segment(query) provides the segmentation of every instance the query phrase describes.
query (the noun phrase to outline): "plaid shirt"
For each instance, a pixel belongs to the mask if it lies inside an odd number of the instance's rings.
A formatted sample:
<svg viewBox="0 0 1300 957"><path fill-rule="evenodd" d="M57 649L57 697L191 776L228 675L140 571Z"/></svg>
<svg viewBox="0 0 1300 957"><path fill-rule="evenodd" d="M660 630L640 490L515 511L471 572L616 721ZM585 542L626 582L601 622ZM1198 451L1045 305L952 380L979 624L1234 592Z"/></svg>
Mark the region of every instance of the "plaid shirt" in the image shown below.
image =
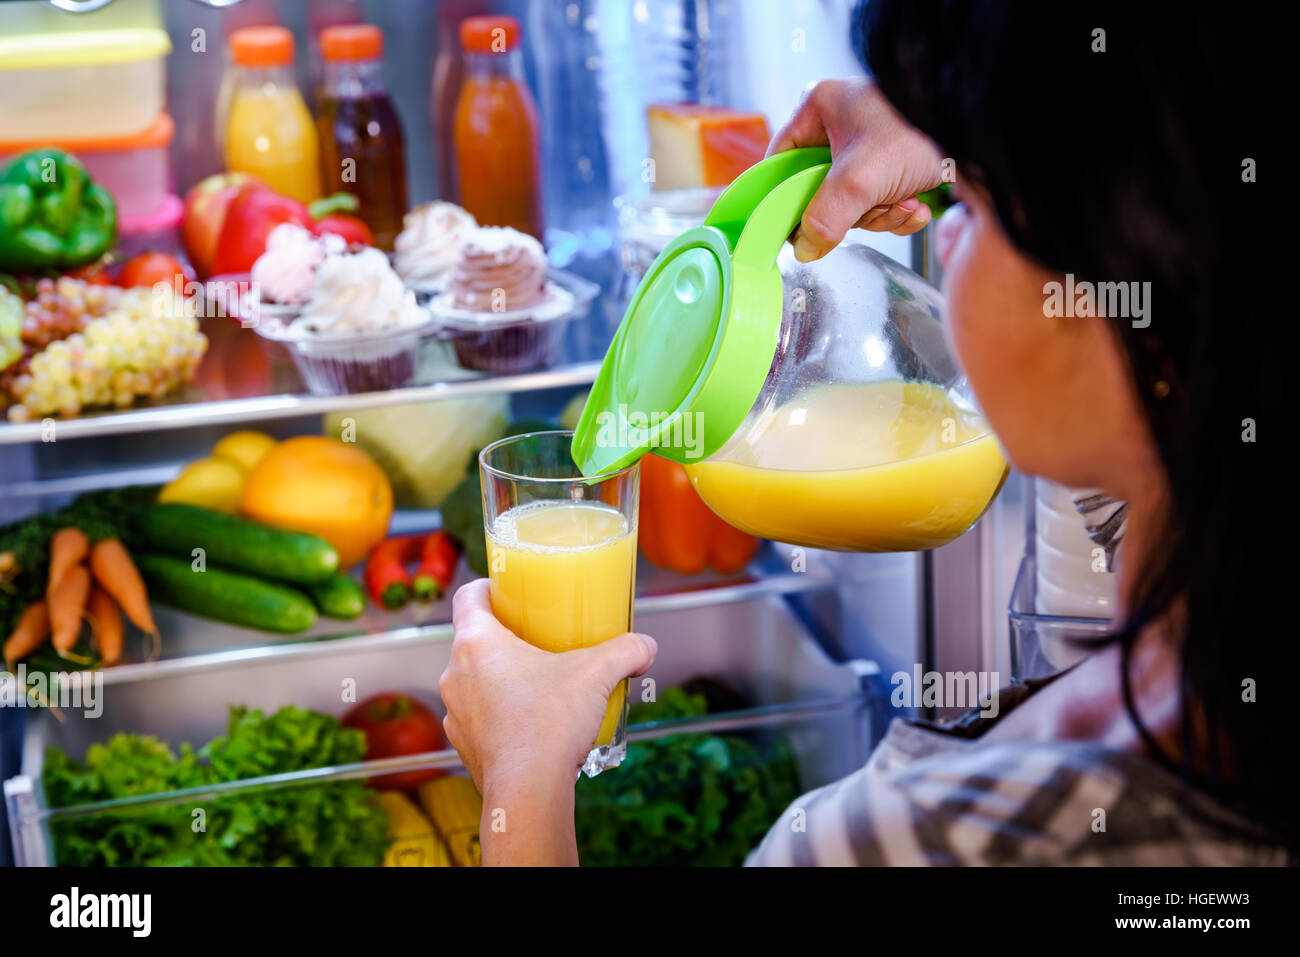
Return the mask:
<svg viewBox="0 0 1300 957"><path fill-rule="evenodd" d="M1248 842L1242 835L1246 822L1163 768L1137 755L1109 750L1093 742L981 741L896 718L865 766L848 777L796 799L747 859L747 865L785 866L826 865L1277 865L1290 863L1284 850Z"/></svg>

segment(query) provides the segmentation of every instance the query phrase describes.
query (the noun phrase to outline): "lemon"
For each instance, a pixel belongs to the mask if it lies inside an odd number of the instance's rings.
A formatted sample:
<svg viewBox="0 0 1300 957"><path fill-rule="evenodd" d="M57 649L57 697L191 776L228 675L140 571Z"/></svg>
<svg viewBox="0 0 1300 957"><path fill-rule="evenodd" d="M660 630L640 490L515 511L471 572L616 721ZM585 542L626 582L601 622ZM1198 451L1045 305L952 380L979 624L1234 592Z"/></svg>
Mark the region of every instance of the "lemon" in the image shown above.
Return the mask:
<svg viewBox="0 0 1300 957"><path fill-rule="evenodd" d="M264 433L248 430L233 432L219 440L210 452L213 457L228 460L238 465L246 472L251 471L277 443L275 439Z"/></svg>
<svg viewBox="0 0 1300 957"><path fill-rule="evenodd" d="M240 466L225 458L210 457L195 461L185 466L179 476L161 489L157 501L161 503L180 503L198 506L229 514L237 512L247 473Z"/></svg>

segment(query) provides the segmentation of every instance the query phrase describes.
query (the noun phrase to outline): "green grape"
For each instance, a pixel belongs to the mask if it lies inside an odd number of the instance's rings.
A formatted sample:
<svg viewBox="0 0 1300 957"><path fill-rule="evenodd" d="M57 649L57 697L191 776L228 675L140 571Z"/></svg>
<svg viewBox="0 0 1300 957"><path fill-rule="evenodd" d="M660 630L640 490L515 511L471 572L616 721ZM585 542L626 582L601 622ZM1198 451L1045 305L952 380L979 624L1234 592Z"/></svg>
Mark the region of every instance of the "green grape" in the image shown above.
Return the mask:
<svg viewBox="0 0 1300 957"><path fill-rule="evenodd" d="M20 358L23 353L23 345L21 339L22 324L24 313L22 300L5 288L0 286L0 370L5 369Z"/></svg>

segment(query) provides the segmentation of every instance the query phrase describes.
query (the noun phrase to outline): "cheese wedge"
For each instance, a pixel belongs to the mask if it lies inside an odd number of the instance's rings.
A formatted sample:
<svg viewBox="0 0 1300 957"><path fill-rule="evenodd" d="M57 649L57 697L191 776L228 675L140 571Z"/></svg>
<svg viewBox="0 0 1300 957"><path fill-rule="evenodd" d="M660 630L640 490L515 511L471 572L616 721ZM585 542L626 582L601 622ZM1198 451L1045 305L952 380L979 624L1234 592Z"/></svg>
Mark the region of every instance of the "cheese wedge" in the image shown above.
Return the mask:
<svg viewBox="0 0 1300 957"><path fill-rule="evenodd" d="M733 110L728 108L695 104L653 104L646 109L651 156L654 162L654 190L664 190L727 185L742 172L762 159L771 135L766 118L761 113Z"/></svg>

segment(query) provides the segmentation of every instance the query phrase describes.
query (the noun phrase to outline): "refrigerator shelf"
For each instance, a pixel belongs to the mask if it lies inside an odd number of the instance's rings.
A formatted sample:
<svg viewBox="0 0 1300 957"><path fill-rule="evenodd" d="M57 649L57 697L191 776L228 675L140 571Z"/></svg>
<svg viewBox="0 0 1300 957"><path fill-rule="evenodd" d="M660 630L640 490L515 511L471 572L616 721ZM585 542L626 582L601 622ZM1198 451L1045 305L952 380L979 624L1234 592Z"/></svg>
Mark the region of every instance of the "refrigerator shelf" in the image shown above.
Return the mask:
<svg viewBox="0 0 1300 957"><path fill-rule="evenodd" d="M1020 563L1008 608L1012 678L1020 680L1047 676L1065 669L1089 654L1089 649L1076 643L1080 639L1102 638L1112 625L1109 619L1062 616L1037 613L1035 609L1035 561L1031 544Z"/></svg>
<svg viewBox="0 0 1300 957"><path fill-rule="evenodd" d="M340 701L340 680L354 681L358 700L381 691L404 691L440 710L436 685L450 653L447 642L408 645L387 644L367 651L341 643L326 644L327 652L309 660L249 659L220 672L175 674L148 687L106 686L98 718L71 711L61 723L43 709L27 714L21 771L3 786L16 864L39 865L56 861L52 828L63 822L179 805L185 815L197 803L273 789L323 785L415 768L459 769L459 758L449 750L399 758L310 769L189 789L54 809L46 806L41 781L45 749L52 745L79 759L89 745L121 732L156 735L174 748L182 741L200 743L224 732L227 705L238 703L269 712L288 704L340 714L352 705ZM739 735L758 741L779 734L788 747L801 790L817 787L859 768L879 734L877 718L884 697L877 683L878 668L870 661L833 662L785 601L771 595L740 602L726 609L646 612L636 626L656 636L661 651L649 674L632 682L633 701L702 675L723 682L746 699L746 706L695 717L634 725L630 737L634 744L681 734Z"/></svg>
<svg viewBox="0 0 1300 957"><path fill-rule="evenodd" d="M454 364L446 344L430 340L422 343L414 381L405 387L359 394L315 395L308 393L285 348L228 319L208 318L200 323L211 344L195 383L165 398L119 410L94 411L72 418L53 419L53 435L61 440L213 426L223 426L339 411L458 398L590 385L601 364L583 355L580 360L540 371L510 375L494 375L469 372ZM45 420L14 424L0 416L0 445L40 443L52 440Z"/></svg>
<svg viewBox="0 0 1300 957"><path fill-rule="evenodd" d="M323 618L302 634L280 635L203 618L155 604L155 619L163 636L161 657L150 662L142 659L143 638L134 628L129 631L123 662L101 670L104 686L125 685L189 674L228 669L266 660L300 660L351 651L372 652L431 643L451 642L451 596L459 585L473 578L473 573L462 563L446 597L425 606L414 602L395 612L368 605L361 617L351 622ZM730 576L709 571L690 577L656 568L642 559L638 562L636 616L738 604L767 596L787 595L830 588L836 583L833 572L817 552L807 553L805 571L792 571L791 546L766 542L745 570ZM396 533L406 530L398 523Z"/></svg>

